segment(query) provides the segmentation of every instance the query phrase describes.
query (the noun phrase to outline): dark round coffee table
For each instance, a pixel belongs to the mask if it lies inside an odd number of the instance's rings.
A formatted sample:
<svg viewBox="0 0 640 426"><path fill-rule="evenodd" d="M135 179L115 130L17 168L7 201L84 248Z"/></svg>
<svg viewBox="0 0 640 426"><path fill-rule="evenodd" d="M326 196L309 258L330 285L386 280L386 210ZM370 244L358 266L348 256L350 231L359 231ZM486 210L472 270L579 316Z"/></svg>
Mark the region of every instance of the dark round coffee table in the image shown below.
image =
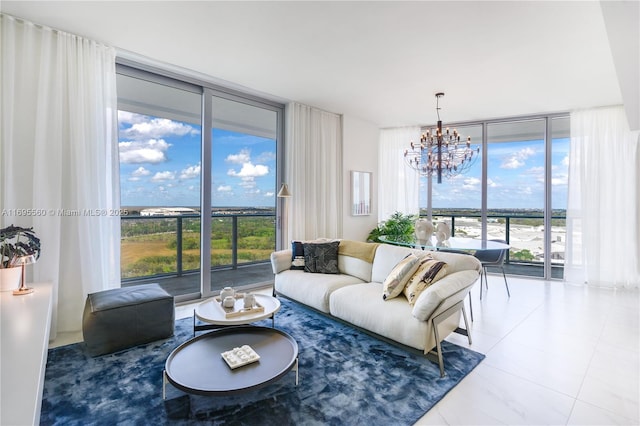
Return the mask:
<svg viewBox="0 0 640 426"><path fill-rule="evenodd" d="M288 334L274 328L250 326L226 327L225 328L198 336L182 344L171 353L165 364L163 387L163 398L166 398L165 387L167 381L177 388L185 392L202 395L225 395L245 392L259 388L279 379L293 369L296 374L295 383L298 384L298 347L296 341ZM247 344L261 357L258 361L232 370L222 357L222 353Z"/></svg>

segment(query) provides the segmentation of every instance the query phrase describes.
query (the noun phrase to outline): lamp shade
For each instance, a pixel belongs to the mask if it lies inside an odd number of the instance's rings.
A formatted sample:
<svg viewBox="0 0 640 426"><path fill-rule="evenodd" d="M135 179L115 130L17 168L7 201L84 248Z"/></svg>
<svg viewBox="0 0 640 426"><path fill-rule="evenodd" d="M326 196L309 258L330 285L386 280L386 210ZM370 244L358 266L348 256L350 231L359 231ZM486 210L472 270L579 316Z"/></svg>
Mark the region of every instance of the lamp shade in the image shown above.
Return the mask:
<svg viewBox="0 0 640 426"><path fill-rule="evenodd" d="M288 187L286 183L283 183L277 195L277 197L282 198L287 198L292 196L288 189Z"/></svg>

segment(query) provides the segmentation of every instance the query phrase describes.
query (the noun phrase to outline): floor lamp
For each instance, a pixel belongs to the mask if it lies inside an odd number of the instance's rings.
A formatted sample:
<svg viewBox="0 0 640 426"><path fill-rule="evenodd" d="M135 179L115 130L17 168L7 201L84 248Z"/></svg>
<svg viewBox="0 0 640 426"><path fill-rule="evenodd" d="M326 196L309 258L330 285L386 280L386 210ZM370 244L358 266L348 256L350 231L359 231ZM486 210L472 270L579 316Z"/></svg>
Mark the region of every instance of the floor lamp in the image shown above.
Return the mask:
<svg viewBox="0 0 640 426"><path fill-rule="evenodd" d="M283 199L282 215L283 219L281 224L282 226L281 228L284 236L288 237L288 229L287 225L288 225L287 219L288 219L287 203L287 199L292 197L290 192L286 183L282 183L281 187L276 197ZM285 232L286 229L286 234Z"/></svg>

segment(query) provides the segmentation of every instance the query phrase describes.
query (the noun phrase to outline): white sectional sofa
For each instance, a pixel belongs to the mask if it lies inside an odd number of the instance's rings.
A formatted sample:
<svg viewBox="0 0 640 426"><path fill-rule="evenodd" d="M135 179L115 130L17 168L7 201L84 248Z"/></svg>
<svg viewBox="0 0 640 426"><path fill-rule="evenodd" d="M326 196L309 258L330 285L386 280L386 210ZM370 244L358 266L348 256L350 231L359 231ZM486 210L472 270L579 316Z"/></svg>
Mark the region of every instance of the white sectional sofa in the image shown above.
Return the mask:
<svg viewBox="0 0 640 426"><path fill-rule="evenodd" d="M482 265L475 257L463 254L435 251L430 253L433 258L446 263L446 275L426 288L417 299L413 307L403 295L387 300L383 300L383 283L395 266L411 252L422 257L426 252L409 248L382 244L378 245L342 240L339 247L338 260L339 274L310 273L302 270L291 270L292 250L282 250L271 253L272 268L275 275L274 289L276 293L352 324L377 335L420 350L437 355L441 373L444 374L440 343L446 336L455 331L469 335L459 327L461 313L468 324L463 301L479 277ZM373 255L363 256L362 248L369 251Z"/></svg>

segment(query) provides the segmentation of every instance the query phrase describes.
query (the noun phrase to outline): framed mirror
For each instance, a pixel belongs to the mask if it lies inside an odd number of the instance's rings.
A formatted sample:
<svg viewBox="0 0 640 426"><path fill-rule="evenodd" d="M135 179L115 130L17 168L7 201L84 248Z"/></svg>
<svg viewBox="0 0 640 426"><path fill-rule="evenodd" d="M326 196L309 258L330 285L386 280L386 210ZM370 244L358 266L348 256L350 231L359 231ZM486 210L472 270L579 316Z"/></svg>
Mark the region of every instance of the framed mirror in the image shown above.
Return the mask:
<svg viewBox="0 0 640 426"><path fill-rule="evenodd" d="M372 176L371 172L355 171L351 171L351 208L353 216L370 215L371 213L371 182Z"/></svg>

